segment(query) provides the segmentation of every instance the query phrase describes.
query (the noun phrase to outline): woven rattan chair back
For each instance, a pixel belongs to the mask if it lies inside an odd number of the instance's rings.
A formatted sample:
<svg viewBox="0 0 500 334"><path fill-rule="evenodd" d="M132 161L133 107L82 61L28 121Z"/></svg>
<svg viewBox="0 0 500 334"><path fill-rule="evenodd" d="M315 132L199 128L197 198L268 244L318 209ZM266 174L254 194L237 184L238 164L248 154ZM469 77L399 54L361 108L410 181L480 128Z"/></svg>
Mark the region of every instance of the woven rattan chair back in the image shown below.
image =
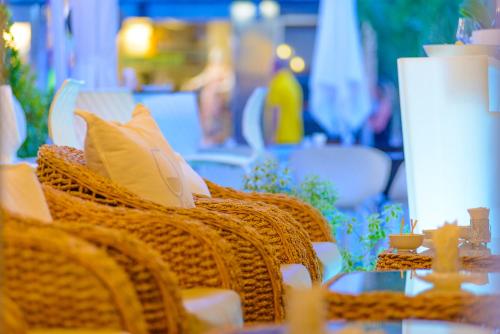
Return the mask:
<svg viewBox="0 0 500 334"><path fill-rule="evenodd" d="M86 242L61 231L22 226L7 222L4 229L5 239L5 284L10 297L19 307L29 328L63 328L106 329L127 331L132 334L146 334L147 330L140 303L131 283L126 274L106 253Z"/></svg>

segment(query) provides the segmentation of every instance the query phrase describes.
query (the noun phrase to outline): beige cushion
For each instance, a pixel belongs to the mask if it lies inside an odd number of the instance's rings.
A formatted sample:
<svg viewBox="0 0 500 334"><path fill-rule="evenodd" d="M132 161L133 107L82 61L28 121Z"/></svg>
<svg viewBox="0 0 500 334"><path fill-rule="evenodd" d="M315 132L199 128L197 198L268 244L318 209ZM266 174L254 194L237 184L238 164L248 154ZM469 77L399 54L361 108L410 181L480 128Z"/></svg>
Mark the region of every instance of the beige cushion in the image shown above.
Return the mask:
<svg viewBox="0 0 500 334"><path fill-rule="evenodd" d="M190 289L180 290L184 306L188 312L200 319L215 327L229 325L239 327L243 327L243 316L241 302L239 295L235 292L231 290L218 289L212 288L196 288Z"/></svg>
<svg viewBox="0 0 500 334"><path fill-rule="evenodd" d="M312 283L309 271L307 269L304 265L300 264L287 264L280 267L280 268L285 286L297 289L312 288Z"/></svg>
<svg viewBox="0 0 500 334"><path fill-rule="evenodd" d="M130 122L123 124L105 121L92 113L79 110L75 113L83 118L87 124L87 134L85 140L85 155L89 168L102 175L122 185L132 192L143 198L165 206L171 206L187 208L194 207L193 197L173 150L165 149L166 145L159 139L155 129L159 131L148 110L143 105L138 105L134 111Z"/></svg>
<svg viewBox="0 0 500 334"><path fill-rule="evenodd" d="M39 220L45 222L51 222L52 218L40 184L36 176L34 169L25 163L14 165L0 165L0 202L2 207L8 211L22 216Z"/></svg>
<svg viewBox="0 0 500 334"><path fill-rule="evenodd" d="M323 282L325 282L333 277L339 273L342 269L342 258L338 248L336 244L331 242L313 242L313 247L323 269Z"/></svg>

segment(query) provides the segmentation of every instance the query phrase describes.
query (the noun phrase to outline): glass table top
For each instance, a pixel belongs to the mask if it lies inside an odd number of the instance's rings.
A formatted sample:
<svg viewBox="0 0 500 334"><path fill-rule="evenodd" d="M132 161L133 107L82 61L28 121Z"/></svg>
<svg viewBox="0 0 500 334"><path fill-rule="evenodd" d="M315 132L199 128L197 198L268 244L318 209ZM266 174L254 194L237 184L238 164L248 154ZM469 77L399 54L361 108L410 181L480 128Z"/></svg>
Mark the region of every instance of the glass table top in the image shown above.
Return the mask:
<svg viewBox="0 0 500 334"><path fill-rule="evenodd" d="M468 242L464 242L463 240L460 242L459 251L460 256L486 255L500 255L500 238L492 237L491 241L483 246L480 247L480 251L476 249ZM432 256L433 251L425 246L427 240L424 240L424 245L417 249L417 253L419 254Z"/></svg>
<svg viewBox="0 0 500 334"><path fill-rule="evenodd" d="M328 323L328 333L335 333L342 329L351 328L359 328L369 332L374 331L378 334L382 333L391 334L472 334L492 334L496 331L489 329L470 325L438 321L406 320L401 321L387 322L332 322ZM285 334L287 331L285 326L263 326L239 331L222 332L218 334Z"/></svg>
<svg viewBox="0 0 500 334"><path fill-rule="evenodd" d="M413 296L432 288L431 284L419 278L419 276L424 276L432 272L431 270L418 270L414 271L398 271L376 272L355 272L346 274L331 283L329 287L329 291L350 294L358 294L366 292L383 291L387 291L404 292L406 295ZM463 289L478 295L500 293L500 273L473 273L474 282L466 283L462 284Z"/></svg>

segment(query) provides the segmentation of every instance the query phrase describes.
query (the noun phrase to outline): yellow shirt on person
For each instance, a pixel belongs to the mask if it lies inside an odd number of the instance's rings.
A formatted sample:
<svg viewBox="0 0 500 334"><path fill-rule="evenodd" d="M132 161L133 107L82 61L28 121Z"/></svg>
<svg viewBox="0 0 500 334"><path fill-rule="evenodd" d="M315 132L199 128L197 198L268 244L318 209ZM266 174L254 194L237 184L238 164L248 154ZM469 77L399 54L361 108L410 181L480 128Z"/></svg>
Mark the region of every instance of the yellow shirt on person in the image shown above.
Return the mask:
<svg viewBox="0 0 500 334"><path fill-rule="evenodd" d="M283 69L278 72L270 81L266 101L266 107L264 119L264 126L267 139L279 144L294 144L302 141L304 132L302 115L303 95L302 89L299 83L295 77L289 70Z"/></svg>

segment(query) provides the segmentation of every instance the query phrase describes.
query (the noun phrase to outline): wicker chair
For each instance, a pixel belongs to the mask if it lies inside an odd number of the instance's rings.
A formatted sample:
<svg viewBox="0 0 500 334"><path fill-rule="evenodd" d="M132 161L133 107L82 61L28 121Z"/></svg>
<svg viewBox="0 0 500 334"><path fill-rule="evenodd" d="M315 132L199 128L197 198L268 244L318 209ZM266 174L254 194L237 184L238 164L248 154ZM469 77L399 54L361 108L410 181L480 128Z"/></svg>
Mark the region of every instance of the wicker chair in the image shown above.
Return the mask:
<svg viewBox="0 0 500 334"><path fill-rule="evenodd" d="M205 180L213 197L225 199L237 199L252 202L261 202L273 205L288 213L300 224L304 227L313 242L334 242L333 236L329 226L323 215L310 205L290 196L281 194L259 193L254 192L250 193L240 191L227 187L221 186L207 180Z"/></svg>
<svg viewBox="0 0 500 334"><path fill-rule="evenodd" d="M494 327L500 327L500 320L497 315L500 307L500 299L498 295L489 295L479 296L464 292L429 292L414 296L406 296L401 293L385 291L351 295L327 292L326 298L328 319L337 320L392 321L397 320L414 319L437 320L463 322Z"/></svg>
<svg viewBox="0 0 500 334"><path fill-rule="evenodd" d="M111 207L84 200L44 185L44 192L53 218L61 222L74 221L102 226L128 232L158 251L165 262L170 264L171 270L175 273L182 288L209 287L231 289L237 291L242 299L245 322L282 320L284 316L283 307L281 274L279 270L276 257L272 255L261 239L255 233L244 226L234 224L231 220L221 221L210 221L204 225L197 219L175 214L169 214L148 210L141 210L119 207Z"/></svg>
<svg viewBox="0 0 500 334"><path fill-rule="evenodd" d="M8 224L16 224L20 226L44 228L51 230L61 230L85 240L97 246L108 254L116 263L122 267L128 276L141 303L149 334L172 333L183 333L187 327L187 315L182 304L178 285L175 277L165 262L161 260L160 255L145 244L128 234L120 231L89 224L57 221L53 224L48 224L29 219L7 214Z"/></svg>
<svg viewBox="0 0 500 334"><path fill-rule="evenodd" d="M60 231L25 226L21 227L15 224L6 224L4 229L5 285L10 297L19 307L29 328L68 328L120 330L135 334L147 334L147 328L140 302L127 275L106 253L85 241Z"/></svg>
<svg viewBox="0 0 500 334"><path fill-rule="evenodd" d="M255 204L247 201L229 200L222 201L205 198L199 198L194 209L167 208L152 202L141 199L124 188L109 180L93 172L87 168L83 152L69 147L50 145L45 145L40 148L38 155L38 176L41 182L71 193L76 196L103 204L115 206L124 206L143 209L151 209L171 213L175 213L198 218L203 217L203 222L209 219L218 220L225 220L224 216L231 216L234 222L247 225L254 229L262 236L277 255L280 264L301 263L309 270L313 281L321 281L322 277L320 264L305 230L291 216L280 210L267 208L260 204Z"/></svg>

